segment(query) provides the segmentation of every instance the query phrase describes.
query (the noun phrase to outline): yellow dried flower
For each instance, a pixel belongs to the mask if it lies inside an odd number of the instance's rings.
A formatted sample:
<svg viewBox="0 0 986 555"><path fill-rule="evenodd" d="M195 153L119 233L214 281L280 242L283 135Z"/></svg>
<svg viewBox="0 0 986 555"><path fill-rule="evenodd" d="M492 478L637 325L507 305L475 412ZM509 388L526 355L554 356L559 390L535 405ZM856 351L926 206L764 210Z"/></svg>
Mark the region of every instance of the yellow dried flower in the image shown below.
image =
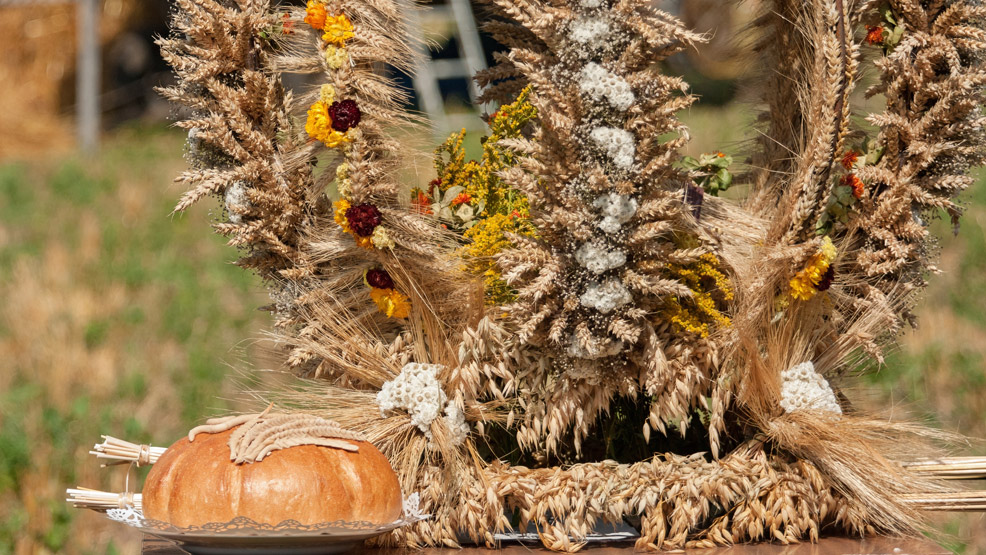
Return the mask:
<svg viewBox="0 0 986 555"><path fill-rule="evenodd" d="M804 301L812 299L818 293L818 286L829 269L837 254L837 250L829 236L825 236L818 252L812 255L805 267L800 271L789 281L790 293L793 298Z"/></svg>
<svg viewBox="0 0 986 555"><path fill-rule="evenodd" d="M348 51L344 48L338 48L332 45L328 45L325 51L325 59L328 66L333 69L340 69L348 59Z"/></svg>
<svg viewBox="0 0 986 555"><path fill-rule="evenodd" d="M343 145L349 141L349 139L346 134L338 132L332 128L332 120L328 113L328 105L321 101L318 101L311 106L308 111L305 129L310 137L319 141L329 148L335 148Z"/></svg>
<svg viewBox="0 0 986 555"><path fill-rule="evenodd" d="M341 199L333 203L334 211L334 221L347 233L351 233L346 215L347 210L351 207L351 203L345 199Z"/></svg>
<svg viewBox="0 0 986 555"><path fill-rule="evenodd" d="M731 325L731 319L720 311L719 303L734 299L734 290L727 276L719 269L720 261L713 253L702 254L696 261L683 265L669 264L668 268L672 278L686 285L692 292L691 298L686 300L673 297L667 302L662 315L679 330L694 333L707 338L713 326L726 327Z"/></svg>
<svg viewBox="0 0 986 555"><path fill-rule="evenodd" d="M333 86L329 84L323 84L320 88L320 101L326 105L329 106L334 102L335 98L335 90Z"/></svg>
<svg viewBox="0 0 986 555"><path fill-rule="evenodd" d="M408 297L394 289L389 289L371 288L371 298L376 304L381 312L389 317L402 319L408 317L410 312L410 303Z"/></svg>
<svg viewBox="0 0 986 555"><path fill-rule="evenodd" d="M383 226L377 226L374 230L370 238L373 246L379 249L393 249L396 245L394 241L389 236L386 230Z"/></svg>
<svg viewBox="0 0 986 555"><path fill-rule="evenodd" d="M491 133L483 143L483 153L480 161L465 161L464 131L453 135L436 151L437 192L429 190L428 194L440 199L442 193L454 187L461 187L465 190L457 196L478 209L474 222L463 234L470 242L460 252L465 268L473 274L483 276L487 302L491 304L503 304L513 299L514 292L503 280L495 261L495 255L511 246L507 235L513 233L532 236L536 233L529 221L529 203L525 196L505 183L500 177L504 170L516 164L515 154L501 144L502 139L522 137L521 129L538 114L528 100L530 87L521 92L513 103L503 106L490 120ZM428 198L420 199L423 193L418 194L417 204L422 212L428 210Z"/></svg>
<svg viewBox="0 0 986 555"><path fill-rule="evenodd" d="M355 36L353 32L353 25L345 14L338 14L340 15L326 17L323 28L324 32L321 40L341 48L345 46L345 41Z"/></svg>

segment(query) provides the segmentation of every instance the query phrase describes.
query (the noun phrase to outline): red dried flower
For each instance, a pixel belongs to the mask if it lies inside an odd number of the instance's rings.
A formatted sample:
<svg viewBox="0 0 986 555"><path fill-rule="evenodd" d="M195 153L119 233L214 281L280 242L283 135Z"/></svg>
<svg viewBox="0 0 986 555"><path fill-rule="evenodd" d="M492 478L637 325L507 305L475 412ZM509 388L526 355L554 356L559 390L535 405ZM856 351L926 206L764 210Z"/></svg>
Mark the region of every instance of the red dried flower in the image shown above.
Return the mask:
<svg viewBox="0 0 986 555"><path fill-rule="evenodd" d="M841 163L846 170L851 170L853 166L857 161L859 157L859 152L852 150L848 150L844 155L842 159Z"/></svg>
<svg viewBox="0 0 986 555"><path fill-rule="evenodd" d="M821 292L828 290L831 286L834 280L835 274L835 265L831 263L819 282L816 287L817 291Z"/></svg>
<svg viewBox="0 0 986 555"><path fill-rule="evenodd" d="M436 187L440 187L441 183L441 179L440 178L436 178L429 183L428 194L429 196L433 196Z"/></svg>
<svg viewBox="0 0 986 555"><path fill-rule="evenodd" d="M456 206L467 203L471 202L472 198L468 193L463 192L458 195L452 200L451 205Z"/></svg>
<svg viewBox="0 0 986 555"><path fill-rule="evenodd" d="M350 207L346 210L345 215L348 225L355 235L362 237L368 237L372 235L374 230L381 222L381 213L377 207L368 203L361 203Z"/></svg>
<svg viewBox="0 0 986 555"><path fill-rule="evenodd" d="M366 272L365 277L366 281L371 287L379 289L394 289L394 281L386 270L382 269L371 269Z"/></svg>
<svg viewBox="0 0 986 555"><path fill-rule="evenodd" d="M882 44L884 40L884 33L885 29L881 26L871 26L867 25L867 34L865 40L867 43L873 45Z"/></svg>
<svg viewBox="0 0 986 555"><path fill-rule="evenodd" d="M328 109L328 114L332 121L332 128L339 132L345 132L358 125L361 119L361 112L355 101L349 99L333 102Z"/></svg>

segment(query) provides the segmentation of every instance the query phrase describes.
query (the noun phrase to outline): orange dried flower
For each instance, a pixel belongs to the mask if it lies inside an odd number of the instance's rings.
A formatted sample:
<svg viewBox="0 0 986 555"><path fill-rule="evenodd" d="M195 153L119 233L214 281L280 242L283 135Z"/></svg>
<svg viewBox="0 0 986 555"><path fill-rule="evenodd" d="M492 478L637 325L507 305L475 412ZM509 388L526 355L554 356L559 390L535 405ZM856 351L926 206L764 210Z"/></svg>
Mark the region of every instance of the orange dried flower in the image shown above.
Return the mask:
<svg viewBox="0 0 986 555"><path fill-rule="evenodd" d="M372 299L377 305L380 311L389 317L402 319L408 317L410 312L410 303L408 297L394 289L386 289L372 288L370 294Z"/></svg>
<svg viewBox="0 0 986 555"><path fill-rule="evenodd" d="M458 195L452 200L451 205L453 206L457 206L471 202L472 198L468 193L464 192Z"/></svg>
<svg viewBox="0 0 986 555"><path fill-rule="evenodd" d="M317 0L308 0L306 8L306 14L304 20L307 23L316 30L323 30L327 16L325 5Z"/></svg>
<svg viewBox="0 0 986 555"><path fill-rule="evenodd" d="M865 40L867 43L873 45L882 44L884 40L884 33L885 29L881 26L867 26L867 34Z"/></svg>
<svg viewBox="0 0 986 555"><path fill-rule="evenodd" d="M413 211L425 215L429 215L433 213L430 207L431 203L429 197L422 190L418 189L416 191L416 196L412 197L411 203ZM414 191L411 195L415 195Z"/></svg>
<svg viewBox="0 0 986 555"><path fill-rule="evenodd" d="M854 174L849 173L842 178L841 183L844 186L851 187L853 196L857 199L861 198L863 194L865 186L864 182Z"/></svg>
<svg viewBox="0 0 986 555"><path fill-rule="evenodd" d="M844 155L841 162L842 166L847 170L851 170L857 161L859 157L859 152L852 150L848 150Z"/></svg>

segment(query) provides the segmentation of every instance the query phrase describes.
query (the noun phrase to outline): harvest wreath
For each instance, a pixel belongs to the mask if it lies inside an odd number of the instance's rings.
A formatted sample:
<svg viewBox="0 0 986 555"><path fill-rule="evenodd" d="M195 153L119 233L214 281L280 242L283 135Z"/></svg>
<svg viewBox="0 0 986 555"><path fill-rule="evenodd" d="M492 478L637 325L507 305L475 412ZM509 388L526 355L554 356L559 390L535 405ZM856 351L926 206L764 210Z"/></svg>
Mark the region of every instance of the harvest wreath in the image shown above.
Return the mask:
<svg viewBox="0 0 986 555"><path fill-rule="evenodd" d="M245 252L238 264L261 274L271 287L276 331L300 386L268 395L279 407L332 420L372 442L395 467L403 492L418 491L427 519L382 536L385 544L455 546L466 539L494 544L494 533L533 524L546 547L576 552L596 523L630 522L639 529L638 549L655 550L762 540L814 540L826 533L914 535L923 529L921 508L986 508L986 499L943 484L950 462L929 463L945 434L859 412L846 394L846 377L872 370L906 323L935 258L927 223L943 211L958 225L956 195L974 181L968 171L986 160L982 117L986 8L979 0L768 0L754 30L764 72L758 82L764 109L746 172L734 177L727 155L680 156L690 133L675 115L695 101L683 79L661 73L661 61L706 39L645 0L492 0L484 28L506 48L475 78L485 90L481 102L497 103L479 161L466 161L462 134L454 135L436 151L436 180L412 190L398 180L411 152L400 134L421 130L405 109L406 93L377 71L384 63L411 72L417 50L411 3L403 0L309 0L305 9L270 5L267 0L177 0L173 36L160 42L179 79L163 95L186 108L190 169L178 178L189 187L177 210L212 194L224 199L225 218L214 226ZM873 68L877 82L866 92L886 99L884 110L854 121L852 101L863 63ZM295 96L281 84L286 73L316 74L322 85ZM721 199L717 193L739 183L746 192Z"/></svg>

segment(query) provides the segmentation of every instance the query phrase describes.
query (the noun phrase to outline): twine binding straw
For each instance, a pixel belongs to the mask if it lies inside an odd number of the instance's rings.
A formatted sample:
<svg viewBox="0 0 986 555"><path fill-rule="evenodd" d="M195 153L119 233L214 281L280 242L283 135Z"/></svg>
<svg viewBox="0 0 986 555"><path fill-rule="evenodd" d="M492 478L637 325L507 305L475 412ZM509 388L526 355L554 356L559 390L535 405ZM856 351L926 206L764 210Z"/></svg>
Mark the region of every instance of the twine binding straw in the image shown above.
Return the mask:
<svg viewBox="0 0 986 555"><path fill-rule="evenodd" d="M135 463L139 467L154 464L167 449L163 447L155 447L149 444L136 444L110 436L102 435L103 443L94 445L94 449L89 452L100 459L107 459L112 460L101 465L106 466L130 463Z"/></svg>

